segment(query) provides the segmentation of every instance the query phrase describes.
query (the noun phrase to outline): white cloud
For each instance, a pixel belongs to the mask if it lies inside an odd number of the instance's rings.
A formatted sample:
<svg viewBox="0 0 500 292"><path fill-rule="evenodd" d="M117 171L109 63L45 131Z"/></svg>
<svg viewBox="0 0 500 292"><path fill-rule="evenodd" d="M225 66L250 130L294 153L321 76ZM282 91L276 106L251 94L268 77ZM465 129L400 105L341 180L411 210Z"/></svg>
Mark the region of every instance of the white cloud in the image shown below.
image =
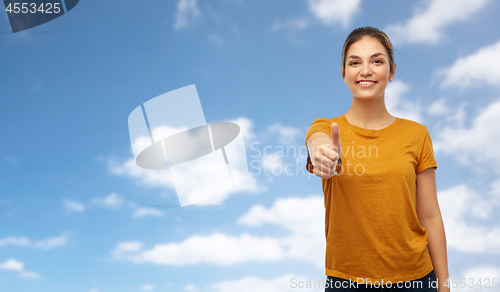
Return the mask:
<svg viewBox="0 0 500 292"><path fill-rule="evenodd" d="M486 265L484 266L478 266L472 267L468 269L463 272L460 278L467 279L466 287L460 287L460 279L453 279L454 283L459 283L457 284L451 284L459 286L457 288L453 288L454 291L461 292L478 292L487 290L492 291L499 291L498 284L498 280L500 273L500 268L492 265ZM492 281L495 277L497 283L495 286Z"/></svg>
<svg viewBox="0 0 500 292"><path fill-rule="evenodd" d="M143 285L139 288L143 291L151 291L155 290L156 286L155 288L155 285L149 284L145 284Z"/></svg>
<svg viewBox="0 0 500 292"><path fill-rule="evenodd" d="M11 236L3 239L0 239L0 247L9 246L7 245L18 246L28 246L30 243L29 239L25 237L19 237Z"/></svg>
<svg viewBox="0 0 500 292"><path fill-rule="evenodd" d="M408 119L417 122L422 123L423 121L421 114L421 107L419 103L415 102L411 102L403 98L403 95L407 93L410 89L410 85L400 80L395 80L387 86L385 93L385 97L386 107L388 111L393 115L402 118Z"/></svg>
<svg viewBox="0 0 500 292"><path fill-rule="evenodd" d="M482 225L469 223L471 218L475 221L490 219L494 209L500 207L500 196L496 195L492 192L487 196L477 194L475 191L466 185L463 184L438 192L438 198L447 237L447 242L448 246L459 251L480 254L500 254L500 226L487 226L485 222Z"/></svg>
<svg viewBox="0 0 500 292"><path fill-rule="evenodd" d="M98 292L100 291L96 288L91 288L90 287L89 292Z"/></svg>
<svg viewBox="0 0 500 292"><path fill-rule="evenodd" d="M251 172L257 175L265 175L269 181L273 180L272 176L289 175L297 175L299 173L299 165L304 167L306 158L306 148L297 142L302 143L301 140L304 134L302 130L298 128L290 126L285 126L279 123L277 123L268 127L260 136L267 144L263 146L261 142L253 142L250 146L251 151L248 156L249 158L249 165ZM276 145L268 145L274 143ZM301 164L301 159L303 164Z"/></svg>
<svg viewBox="0 0 500 292"><path fill-rule="evenodd" d="M196 20L201 14L197 4L196 0L179 0L177 4L177 12L176 10L174 29L179 30L185 28L189 26L194 26Z"/></svg>
<svg viewBox="0 0 500 292"><path fill-rule="evenodd" d="M218 233L215 234L207 236L203 236L195 235L179 243L158 244L148 250L142 250L142 244L135 242L127 242L121 243L111 252L116 259L131 261L137 263L142 263L146 262L159 264L179 266L190 265L205 263L223 265L229 265L251 261L265 261L281 259L284 255L278 240L266 237L262 238L254 237L245 233L239 236L231 236Z"/></svg>
<svg viewBox="0 0 500 292"><path fill-rule="evenodd" d="M198 205L219 205L223 203L230 195L237 193L259 193L264 192L268 189L264 186L259 185L257 180L255 176L250 173L250 167L249 172L247 176L241 183L237 185L228 192L222 194L211 198L197 204Z"/></svg>
<svg viewBox="0 0 500 292"><path fill-rule="evenodd" d="M22 271L24 268L24 264L21 262L17 261L13 259L10 259L3 263L0 263L0 269L6 270L17 271Z"/></svg>
<svg viewBox="0 0 500 292"><path fill-rule="evenodd" d="M500 180L497 180L493 182L491 184L491 194L500 198Z"/></svg>
<svg viewBox="0 0 500 292"><path fill-rule="evenodd" d="M340 0L308 0L308 4L309 10L312 14L312 15L323 23L329 25L339 23L345 28L349 26L353 17L361 8L361 0L352 0L348 1Z"/></svg>
<svg viewBox="0 0 500 292"><path fill-rule="evenodd" d="M37 248L48 249L50 249L66 245L68 240L66 235L61 235L59 236L50 238L40 241L34 243L33 246Z"/></svg>
<svg viewBox="0 0 500 292"><path fill-rule="evenodd" d="M302 132L303 131L298 128L288 126L284 126L279 123L272 125L268 127L267 131L271 134L274 135L278 134L277 138L279 142L285 145L289 145L293 143L296 139L297 137L302 136Z"/></svg>
<svg viewBox="0 0 500 292"><path fill-rule="evenodd" d="M446 115L451 112L451 109L447 102L445 98L440 98L440 99L432 103L430 107L429 108L428 113L434 115Z"/></svg>
<svg viewBox="0 0 500 292"><path fill-rule="evenodd" d="M320 231L324 231L321 223L324 223L323 205L324 203L323 199L318 196L311 196L307 198L278 198L271 208L267 209L261 205L256 205L250 208L248 212L239 218L238 224L256 227L266 224L276 224L290 231L295 232L304 233ZM320 222L320 225L314 225L315 222Z"/></svg>
<svg viewBox="0 0 500 292"><path fill-rule="evenodd" d="M281 157L274 155L272 156L263 156L260 161L261 169L257 170L260 172L266 175L271 175L278 176L284 174L285 171L284 166L285 168L285 163Z"/></svg>
<svg viewBox="0 0 500 292"><path fill-rule="evenodd" d="M475 192L465 184L461 184L446 190L438 192L445 205L442 211L443 216L451 220L465 220L463 216L469 215L478 218L486 219L490 217L495 206L495 205L500 203L500 198L496 198L492 195L489 200L484 198Z"/></svg>
<svg viewBox="0 0 500 292"><path fill-rule="evenodd" d="M99 198L94 198L90 201L94 204L100 207L116 209L120 207L124 204L125 200L121 197L115 193L111 193L111 194L105 197Z"/></svg>
<svg viewBox="0 0 500 292"><path fill-rule="evenodd" d="M435 43L441 40L443 36L443 30L452 24L470 19L476 13L485 6L488 0L432 0L430 1L421 1L421 6L424 2L426 7L418 7L415 11L414 15L405 23L401 23L390 25L384 30L391 39L393 43Z"/></svg>
<svg viewBox="0 0 500 292"><path fill-rule="evenodd" d="M500 61L498 57L500 54L500 40L497 43L480 49L476 52L467 56L457 59L453 65L447 68L439 69L436 74L439 75L444 75L444 79L440 87L443 88L453 87L464 88L475 87L483 85L500 86ZM485 62L487 62L488 66L484 66Z"/></svg>
<svg viewBox="0 0 500 292"><path fill-rule="evenodd" d="M277 20L272 24L271 28L271 32L276 32L284 30L287 30L291 32L302 30L308 27L309 25L309 21L307 18L301 17L299 18L290 18L286 20Z"/></svg>
<svg viewBox="0 0 500 292"><path fill-rule="evenodd" d="M355 14L360 11L361 0L353 0L349 1L337 0L307 0L308 9L312 17L298 16L281 19L274 21L271 26L270 31L274 33L281 31L287 31L287 40L294 44L300 45L304 43L304 41L295 37L295 33L310 27L314 19L320 22L321 24L329 26L339 24L346 29L350 24Z"/></svg>
<svg viewBox="0 0 500 292"><path fill-rule="evenodd" d="M465 120L466 116L466 112L465 109L468 104L467 102L459 104L459 107L454 110L455 114L447 116L446 119L449 122L454 122L456 126L461 127L463 127Z"/></svg>
<svg viewBox="0 0 500 292"><path fill-rule="evenodd" d="M449 123L454 123L457 127L462 127L464 124L466 116L466 112L465 109L469 102L464 102L457 106L453 107L449 104L445 98L440 98L431 104L427 112L430 115L439 116L442 120L443 118Z"/></svg>
<svg viewBox="0 0 500 292"><path fill-rule="evenodd" d="M135 218L149 216L163 217L163 213L153 208L139 208L133 212L132 217Z"/></svg>
<svg viewBox="0 0 500 292"><path fill-rule="evenodd" d="M68 213L79 212L84 212L85 210L85 206L81 203L75 200L73 200L65 199L63 203L65 208Z"/></svg>
<svg viewBox="0 0 500 292"><path fill-rule="evenodd" d="M306 198L281 198L277 199L271 208L267 209L262 206L254 206L238 220L238 224L253 226L260 226L263 224L275 224L289 231L291 235L282 239L282 243L287 252L287 257L299 259L307 261L319 268L324 267L324 251L326 250L324 228L324 201L323 197L317 196L311 196Z"/></svg>
<svg viewBox="0 0 500 292"><path fill-rule="evenodd" d="M19 272L19 277L23 278L34 279L40 279L41 277L38 273L29 271L25 271L20 273Z"/></svg>
<svg viewBox="0 0 500 292"><path fill-rule="evenodd" d="M500 145L500 100L497 100L482 110L476 118L472 119L470 127L454 126L446 126L441 129L433 139L434 152L443 152L451 156L464 165L473 167L480 166L478 169L488 166L500 173L500 153L497 146Z"/></svg>
<svg viewBox="0 0 500 292"><path fill-rule="evenodd" d="M171 189L175 188L172 178L168 169L145 169L140 167L136 165L134 157L122 163L117 162L113 160L109 160L109 168L113 174L120 175L124 175L129 177L133 179L140 185L150 187L161 187Z"/></svg>
<svg viewBox="0 0 500 292"><path fill-rule="evenodd" d="M38 279L42 277L38 273L31 271L25 271L24 268L24 264L21 262L14 259L9 259L4 262L5 263L0 263L0 270L4 270L13 271L19 272L18 276L22 278L34 279Z"/></svg>
<svg viewBox="0 0 500 292"><path fill-rule="evenodd" d="M213 33L209 35L208 34L207 38L210 42L219 47L223 47L225 43L224 39L220 36L217 34Z"/></svg>
<svg viewBox="0 0 500 292"><path fill-rule="evenodd" d="M29 238L25 237L19 237L13 236L7 237L3 239L0 239L0 247L9 246L9 245L14 246L29 246L37 248L46 249L50 249L62 246L67 243L67 235L61 235L59 236L50 238L35 242L32 242Z"/></svg>
<svg viewBox="0 0 500 292"><path fill-rule="evenodd" d="M119 258L121 258L124 254L132 252L136 252L140 251L143 247L143 243L136 241L132 242L125 242L119 243L112 253L114 257Z"/></svg>
<svg viewBox="0 0 500 292"><path fill-rule="evenodd" d="M240 117L240 118L228 120L227 122L229 122L237 124L240 128L245 144L249 144L250 143L257 138L253 130L254 126L253 122L249 119L248 118Z"/></svg>
<svg viewBox="0 0 500 292"><path fill-rule="evenodd" d="M281 31L285 32L286 38L287 41L294 45L302 45L306 43L303 39L297 37L297 33L305 29L310 26L311 20L306 17L290 17L286 19L280 19L273 22L270 28L270 33L276 33Z"/></svg>
<svg viewBox="0 0 500 292"><path fill-rule="evenodd" d="M185 285L183 288L183 290L187 291L192 292L198 291L198 288L194 285L190 283L190 284Z"/></svg>
<svg viewBox="0 0 500 292"><path fill-rule="evenodd" d="M176 266L193 265L203 263L222 265L230 265L253 261L261 262L281 260L287 258L297 259L310 262L319 269L324 266L324 251L326 247L324 237L324 215L323 198L319 196L313 196L306 198L298 198L278 199L272 207L267 209L262 206L255 206L238 220L239 224L257 227L263 224L274 224L289 231L290 235L282 238L258 237L243 233L238 236L227 235L219 233L204 236L194 235L179 243L174 242L158 244L149 249L145 249L144 244L138 241L120 243L112 250L111 254L115 259L128 261L136 263L151 263Z"/></svg>

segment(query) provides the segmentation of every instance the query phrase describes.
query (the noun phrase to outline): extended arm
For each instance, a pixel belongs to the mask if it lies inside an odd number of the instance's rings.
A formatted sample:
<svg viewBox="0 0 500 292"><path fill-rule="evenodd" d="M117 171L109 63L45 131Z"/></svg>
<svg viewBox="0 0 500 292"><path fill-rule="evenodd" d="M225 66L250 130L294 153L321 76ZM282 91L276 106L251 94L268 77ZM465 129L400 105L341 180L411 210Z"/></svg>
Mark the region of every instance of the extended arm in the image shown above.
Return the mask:
<svg viewBox="0 0 500 292"><path fill-rule="evenodd" d="M331 127L331 138L328 134L321 132L316 132L311 135L310 136L307 141L307 146L312 164L314 165L313 173L319 177L327 179L331 178L337 166L337 161L340 157L341 149L338 124L333 123Z"/></svg>
<svg viewBox="0 0 500 292"><path fill-rule="evenodd" d="M434 268L434 272L438 283L438 292L449 292L450 288L443 285L449 277L447 258L447 246L444 226L438 202L437 195L435 169L431 167L424 170L417 175L417 183L416 196L417 204L416 208L419 221L422 226L428 230L428 247Z"/></svg>

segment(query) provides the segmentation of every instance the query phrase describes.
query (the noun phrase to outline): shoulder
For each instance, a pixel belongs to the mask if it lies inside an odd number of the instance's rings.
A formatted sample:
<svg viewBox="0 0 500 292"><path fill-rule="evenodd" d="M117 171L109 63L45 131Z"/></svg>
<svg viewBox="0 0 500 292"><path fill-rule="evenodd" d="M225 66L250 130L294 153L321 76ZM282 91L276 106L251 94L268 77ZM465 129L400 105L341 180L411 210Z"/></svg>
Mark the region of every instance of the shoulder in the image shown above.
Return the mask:
<svg viewBox="0 0 500 292"><path fill-rule="evenodd" d="M321 124L331 126L331 124L335 122L335 123L339 123L341 120L341 116L337 117L329 118L319 118L315 119L312 125L316 125Z"/></svg>
<svg viewBox="0 0 500 292"><path fill-rule="evenodd" d="M339 116L331 118L328 120L332 123L335 122L337 123L342 120L342 116Z"/></svg>
<svg viewBox="0 0 500 292"><path fill-rule="evenodd" d="M398 118L400 121L400 127L406 128L404 129L412 132L420 134L428 132L427 126L418 122L411 120L403 118Z"/></svg>

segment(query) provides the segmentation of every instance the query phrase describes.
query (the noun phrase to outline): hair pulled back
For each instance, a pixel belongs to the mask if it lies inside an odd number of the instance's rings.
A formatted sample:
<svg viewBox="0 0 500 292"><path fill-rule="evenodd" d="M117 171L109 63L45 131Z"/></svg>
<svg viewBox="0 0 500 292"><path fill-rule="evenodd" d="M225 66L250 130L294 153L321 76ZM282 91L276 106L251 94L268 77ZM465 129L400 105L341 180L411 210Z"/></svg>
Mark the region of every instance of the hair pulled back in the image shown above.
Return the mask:
<svg viewBox="0 0 500 292"><path fill-rule="evenodd" d="M362 38L366 36L378 39L381 43L386 49L389 55L389 63L391 72L392 72L394 63L394 58L393 47L387 35L382 31L374 27L366 26L355 29L350 33L345 41L343 48L342 55L342 61L341 70L342 76L345 76L346 54L350 46L357 41Z"/></svg>

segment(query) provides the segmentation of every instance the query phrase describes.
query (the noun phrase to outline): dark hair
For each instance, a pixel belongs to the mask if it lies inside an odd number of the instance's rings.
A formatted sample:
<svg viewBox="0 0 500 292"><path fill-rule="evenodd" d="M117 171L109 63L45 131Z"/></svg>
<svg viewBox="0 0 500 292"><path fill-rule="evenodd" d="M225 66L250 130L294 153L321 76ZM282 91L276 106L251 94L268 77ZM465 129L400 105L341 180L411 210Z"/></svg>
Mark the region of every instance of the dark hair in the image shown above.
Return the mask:
<svg viewBox="0 0 500 292"><path fill-rule="evenodd" d="M360 39L366 36L374 38L378 40L382 43L386 49L389 55L389 63L391 72L392 72L394 63L394 58L393 47L387 35L382 31L376 28L370 26L366 26L355 29L350 33L345 41L343 48L342 55L342 63L341 68L342 76L346 75L345 74L346 56L347 51L351 45Z"/></svg>

